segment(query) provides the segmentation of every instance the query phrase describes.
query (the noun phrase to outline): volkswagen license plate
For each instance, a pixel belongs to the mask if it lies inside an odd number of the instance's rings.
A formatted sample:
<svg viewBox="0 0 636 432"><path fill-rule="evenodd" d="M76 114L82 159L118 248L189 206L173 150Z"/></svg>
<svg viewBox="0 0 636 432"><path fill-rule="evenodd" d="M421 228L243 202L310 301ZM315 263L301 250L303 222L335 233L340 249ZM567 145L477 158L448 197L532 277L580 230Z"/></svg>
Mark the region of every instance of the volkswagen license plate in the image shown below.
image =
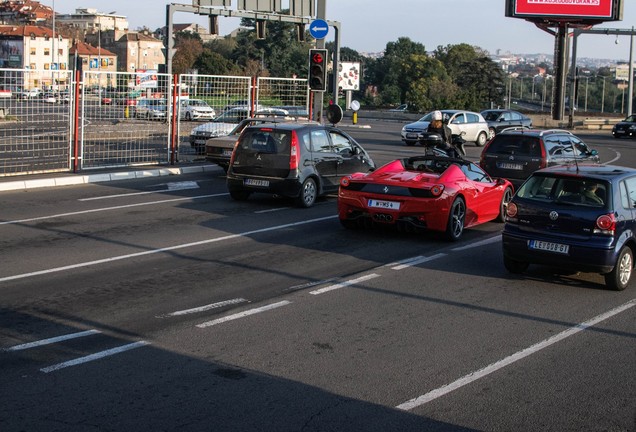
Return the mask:
<svg viewBox="0 0 636 432"><path fill-rule="evenodd" d="M398 202L386 201L370 199L368 201L368 205L369 207L385 209L394 210L399 210L400 208L400 203Z"/></svg>
<svg viewBox="0 0 636 432"><path fill-rule="evenodd" d="M501 169L519 170L523 170L523 165L521 164L505 162L497 162L497 167Z"/></svg>
<svg viewBox="0 0 636 432"><path fill-rule="evenodd" d="M569 245L566 245L557 243L547 242L536 240L530 240L528 244L530 249L539 250L558 253L561 254L567 254L569 251Z"/></svg>
<svg viewBox="0 0 636 432"><path fill-rule="evenodd" d="M249 178L244 180L244 185L251 186L264 187L268 187L270 182L266 180L252 179Z"/></svg>

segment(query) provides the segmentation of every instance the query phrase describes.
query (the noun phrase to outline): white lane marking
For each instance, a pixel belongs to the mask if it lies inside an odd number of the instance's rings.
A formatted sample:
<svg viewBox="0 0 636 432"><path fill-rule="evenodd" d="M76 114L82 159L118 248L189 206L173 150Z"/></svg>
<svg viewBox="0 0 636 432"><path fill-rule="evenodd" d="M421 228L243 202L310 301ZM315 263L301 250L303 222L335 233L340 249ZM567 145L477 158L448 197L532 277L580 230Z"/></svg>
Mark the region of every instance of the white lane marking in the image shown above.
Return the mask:
<svg viewBox="0 0 636 432"><path fill-rule="evenodd" d="M237 298L202 306L186 310L176 311L168 314L164 317L182 316L183 315L198 313L222 307L229 305L237 304L247 302L247 300L243 298ZM163 316L159 316L158 318L162 318Z"/></svg>
<svg viewBox="0 0 636 432"><path fill-rule="evenodd" d="M366 275L358 278L340 283L335 284L310 292L310 294L314 295L318 295L334 290L353 285L357 283L376 278L380 276L380 275L374 273L372 274Z"/></svg>
<svg viewBox="0 0 636 432"><path fill-rule="evenodd" d="M426 262L432 261L439 258L446 256L447 254L443 253L439 253L428 257L416 257L409 260L403 261L403 263L391 268L394 270L400 270Z"/></svg>
<svg viewBox="0 0 636 432"><path fill-rule="evenodd" d="M608 161L602 163L602 164L607 165L611 164L616 161L620 159L621 157L621 153L613 149L611 149L615 151L617 156L615 158Z"/></svg>
<svg viewBox="0 0 636 432"><path fill-rule="evenodd" d="M219 194L215 194L171 199L155 201L144 203L140 203L118 206L106 207L81 211L57 214L53 215L9 221L4 221L0 222L0 225L23 223L56 218L76 215L94 213L98 212L116 210L135 207L162 204L183 201L224 196L229 195L229 193L221 193Z"/></svg>
<svg viewBox="0 0 636 432"><path fill-rule="evenodd" d="M101 333L101 331L93 329L81 332L70 334L60 336L41 340L23 344L13 346L8 348L2 349L0 351L4 351L7 352L24 350L32 348L51 344L56 343L62 341L78 338Z"/></svg>
<svg viewBox="0 0 636 432"><path fill-rule="evenodd" d="M336 278L332 278L328 279L319 281L311 282L294 286L284 289L284 291L294 291L309 288L315 286L331 283L336 280L338 279Z"/></svg>
<svg viewBox="0 0 636 432"><path fill-rule="evenodd" d="M272 212L275 212L289 209L289 207L284 207L282 208L276 208L264 210L257 211L253 212L256 214L260 214Z"/></svg>
<svg viewBox="0 0 636 432"><path fill-rule="evenodd" d="M538 352L552 345L591 327L614 316L619 314L632 307L636 306L636 298L605 313L598 315L587 321L574 326L547 339L511 355L501 360L474 372L468 374L451 383L434 390L396 406L396 408L407 411L427 403L473 382L495 372L500 369Z"/></svg>
<svg viewBox="0 0 636 432"><path fill-rule="evenodd" d="M65 266L5 277L0 278L0 283L14 280L21 279L58 272L97 265L149 255L193 247L247 236L255 234L278 230L327 220L337 218L337 215L324 217L271 227L215 238L189 243L162 248L144 251L130 254L117 256L86 262Z"/></svg>
<svg viewBox="0 0 636 432"><path fill-rule="evenodd" d="M239 313L234 314L221 318L199 324L195 325L199 328L204 328L212 326L233 320L239 319L248 316L291 304L291 301L283 301L271 304L261 307L244 311Z"/></svg>
<svg viewBox="0 0 636 432"><path fill-rule="evenodd" d="M48 373L68 367L74 366L92 361L98 360L105 357L110 356L144 346L149 345L149 342L143 341L137 342L111 349L92 354L87 356L64 362L60 363L40 369L41 372Z"/></svg>
<svg viewBox="0 0 636 432"><path fill-rule="evenodd" d="M482 246L499 242L501 241L501 234L499 234L499 235L479 241L463 246L457 247L450 250L454 252L457 251L462 251L467 250L473 248Z"/></svg>
<svg viewBox="0 0 636 432"><path fill-rule="evenodd" d="M122 194L109 195L80 199L77 201L88 201L108 199L142 195L177 191L182 190L199 189L197 182L191 181L187 182L179 182L167 183L167 189L157 190L151 191Z"/></svg>

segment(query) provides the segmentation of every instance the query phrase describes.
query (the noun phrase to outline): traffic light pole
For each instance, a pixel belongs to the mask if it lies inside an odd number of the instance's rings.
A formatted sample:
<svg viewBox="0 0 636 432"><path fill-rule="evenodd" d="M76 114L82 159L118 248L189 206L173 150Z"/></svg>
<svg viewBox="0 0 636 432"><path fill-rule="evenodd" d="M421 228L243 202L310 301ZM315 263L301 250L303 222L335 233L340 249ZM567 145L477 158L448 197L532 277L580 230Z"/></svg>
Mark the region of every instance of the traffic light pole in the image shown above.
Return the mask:
<svg viewBox="0 0 636 432"><path fill-rule="evenodd" d="M324 96L324 92L316 91L313 94L313 100L314 104L312 110L315 121L322 123L323 115ZM326 20L326 0L317 0L316 18ZM324 39L316 39L316 48L321 49L325 49L325 43Z"/></svg>

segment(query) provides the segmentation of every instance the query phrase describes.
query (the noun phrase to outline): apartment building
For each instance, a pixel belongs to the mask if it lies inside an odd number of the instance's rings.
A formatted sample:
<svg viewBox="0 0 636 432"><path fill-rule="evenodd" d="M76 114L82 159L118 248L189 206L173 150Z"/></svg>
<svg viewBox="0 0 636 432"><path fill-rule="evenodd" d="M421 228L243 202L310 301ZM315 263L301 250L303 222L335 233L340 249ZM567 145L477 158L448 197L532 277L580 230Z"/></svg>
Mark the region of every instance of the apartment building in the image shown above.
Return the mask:
<svg viewBox="0 0 636 432"><path fill-rule="evenodd" d="M100 87L112 86L116 81L113 75L117 70L117 58L116 54L102 47L96 47L84 42L78 42L71 47L69 51L71 63L76 59L81 66L82 72L88 72L87 76L88 80L87 84L91 86L102 86Z"/></svg>

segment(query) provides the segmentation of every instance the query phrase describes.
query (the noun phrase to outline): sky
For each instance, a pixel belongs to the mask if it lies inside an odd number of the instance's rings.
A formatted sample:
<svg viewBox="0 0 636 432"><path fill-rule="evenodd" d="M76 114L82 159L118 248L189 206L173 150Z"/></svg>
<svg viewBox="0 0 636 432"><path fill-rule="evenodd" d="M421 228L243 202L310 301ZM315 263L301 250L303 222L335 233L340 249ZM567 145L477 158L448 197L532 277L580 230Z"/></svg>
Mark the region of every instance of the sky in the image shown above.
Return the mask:
<svg viewBox="0 0 636 432"><path fill-rule="evenodd" d="M554 54L554 36L538 28L534 24L521 19L505 17L505 0L326 0L326 20L340 22L340 45L361 52L382 52L388 42L393 42L402 37L407 37L416 42L422 43L429 52L442 45L465 43L482 48L492 54L502 53L525 54ZM145 26L153 30L165 25L167 3L192 5L192 1L135 0L39 0L43 4L52 6L57 13L72 13L77 8L93 8L102 13L113 13L126 16L131 30ZM583 34L578 37L577 58L585 57L628 61L630 54L630 36ZM623 21L607 22L594 27L630 30L636 26L636 0L624 0ZM208 27L207 17L186 13L175 13L174 23L196 23ZM220 34L227 34L239 25L238 19L219 17ZM326 37L327 42L334 40L333 28ZM232 0L232 9L236 9L237 0ZM283 7L288 6L288 0L282 0Z"/></svg>

